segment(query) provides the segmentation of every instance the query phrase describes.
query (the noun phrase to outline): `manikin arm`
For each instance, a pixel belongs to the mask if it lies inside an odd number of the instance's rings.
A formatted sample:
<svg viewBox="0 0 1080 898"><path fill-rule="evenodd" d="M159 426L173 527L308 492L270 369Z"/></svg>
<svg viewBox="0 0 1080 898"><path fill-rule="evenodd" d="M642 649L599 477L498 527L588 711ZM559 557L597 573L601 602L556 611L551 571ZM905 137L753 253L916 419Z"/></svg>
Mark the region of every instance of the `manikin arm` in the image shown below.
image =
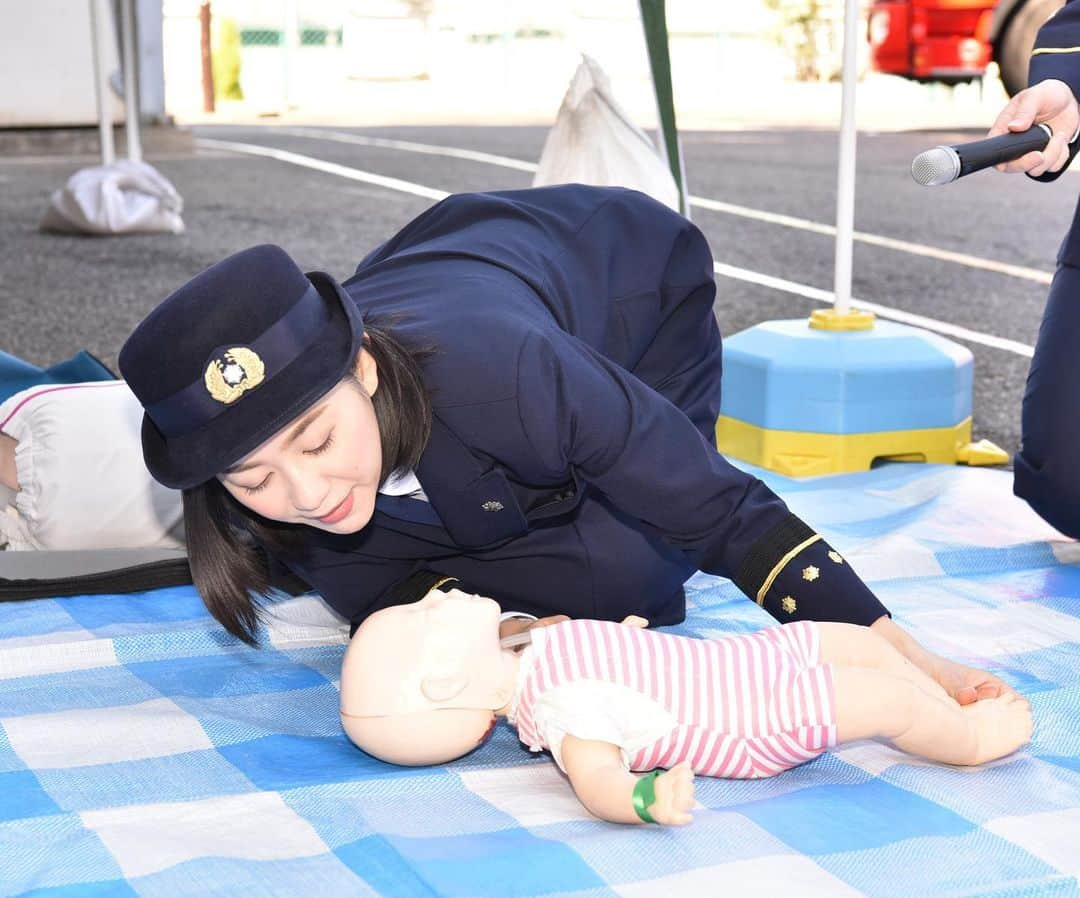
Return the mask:
<svg viewBox="0 0 1080 898"><path fill-rule="evenodd" d="M625 769L618 746L607 742L580 739L567 733L561 745L562 760L577 797L589 811L599 818L618 823L642 823L633 806L633 791L639 777ZM685 761L662 774L654 782L656 801L647 810L657 823L677 825L688 823L693 819L688 812L694 803L693 771Z"/></svg>
<svg viewBox="0 0 1080 898"><path fill-rule="evenodd" d="M8 435L0 432L0 485L17 492L19 488L15 458L15 453L18 442Z"/></svg>

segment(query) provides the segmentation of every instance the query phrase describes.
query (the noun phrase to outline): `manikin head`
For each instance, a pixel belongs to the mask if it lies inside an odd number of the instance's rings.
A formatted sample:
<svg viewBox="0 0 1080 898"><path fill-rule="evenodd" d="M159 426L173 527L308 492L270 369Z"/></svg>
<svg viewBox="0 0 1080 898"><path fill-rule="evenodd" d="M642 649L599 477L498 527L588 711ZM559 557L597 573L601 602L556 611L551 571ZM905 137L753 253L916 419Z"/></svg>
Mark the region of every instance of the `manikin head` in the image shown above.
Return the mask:
<svg viewBox="0 0 1080 898"><path fill-rule="evenodd" d="M476 748L492 730L497 712L504 712L513 695L517 665L514 651L500 647L499 630L500 608L493 600L455 590L444 593L434 590L418 602L384 608L365 619L349 643L341 671L341 720L348 737L362 750L382 760L400 765L431 765L449 762Z"/></svg>

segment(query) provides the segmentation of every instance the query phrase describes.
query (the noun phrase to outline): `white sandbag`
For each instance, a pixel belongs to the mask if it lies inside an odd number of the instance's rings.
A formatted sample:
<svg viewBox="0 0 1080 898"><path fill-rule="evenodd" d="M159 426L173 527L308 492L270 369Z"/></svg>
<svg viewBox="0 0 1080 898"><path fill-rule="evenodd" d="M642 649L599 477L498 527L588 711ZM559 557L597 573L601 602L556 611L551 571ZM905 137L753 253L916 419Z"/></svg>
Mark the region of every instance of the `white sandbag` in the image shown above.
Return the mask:
<svg viewBox="0 0 1080 898"><path fill-rule="evenodd" d="M679 211L679 193L673 176L648 136L634 124L614 98L608 78L596 61L585 55L571 82L545 144L533 186L567 183L581 183L600 186L623 186L641 191Z"/></svg>
<svg viewBox="0 0 1080 898"><path fill-rule="evenodd" d="M14 504L0 507L0 546L6 542L9 550L67 550L152 547L177 548L184 547L180 492L161 487L150 475L143 461L140 436L143 408L123 381L100 381L87 383L33 387L10 396L0 407L0 431L16 439L15 464L19 489L14 495Z"/></svg>
<svg viewBox="0 0 1080 898"><path fill-rule="evenodd" d="M82 169L70 177L64 187L54 192L41 224L43 230L70 233L85 233L101 235L152 232L182 233L185 227L181 218L182 199L171 183L148 163L123 159L110 165Z"/></svg>

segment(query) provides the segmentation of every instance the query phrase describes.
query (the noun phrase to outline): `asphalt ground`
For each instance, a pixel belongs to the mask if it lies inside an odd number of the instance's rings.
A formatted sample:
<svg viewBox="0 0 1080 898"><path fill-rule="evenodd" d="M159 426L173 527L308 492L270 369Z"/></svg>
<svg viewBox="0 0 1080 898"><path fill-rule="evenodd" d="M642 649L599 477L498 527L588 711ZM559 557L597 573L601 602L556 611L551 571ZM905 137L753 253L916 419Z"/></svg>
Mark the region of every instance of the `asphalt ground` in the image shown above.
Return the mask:
<svg viewBox="0 0 1080 898"><path fill-rule="evenodd" d="M259 242L278 242L305 268L319 268L345 278L364 254L433 202L429 199L270 159L200 147L194 155L176 154L149 158L184 196L186 234L104 238L46 235L36 229L50 192L91 157L0 158L0 349L46 366L87 348L112 367L125 336L157 302L192 275L229 253ZM854 297L1033 347L1058 246L1070 222L1080 181L1072 172L1050 185L988 171L937 189L919 188L908 175L912 156L935 144L977 139L982 133L906 132L859 135L855 227L860 233L919 244L907 250L855 242L853 289ZM716 314L725 335L770 319L802 318L820 304L795 291L752 282L759 274L826 291L833 287L834 240L813 226L835 223L837 137L832 131L685 132L683 143L691 195L745 208L741 214L694 207L691 216L708 237L717 261L741 270L738 277L718 277ZM494 163L328 139L345 134L472 150L535 163L542 150L547 129L522 127L410 127L327 130L303 137L283 127L197 127L197 136L279 149L448 192L527 187L532 173ZM975 436L990 438L1012 454L1019 445L1020 406L1029 359L1020 351L959 339L975 354ZM975 257L957 261L932 257L939 250ZM1024 268L1018 274L986 269L996 263ZM766 220L769 213L795 217L795 225Z"/></svg>

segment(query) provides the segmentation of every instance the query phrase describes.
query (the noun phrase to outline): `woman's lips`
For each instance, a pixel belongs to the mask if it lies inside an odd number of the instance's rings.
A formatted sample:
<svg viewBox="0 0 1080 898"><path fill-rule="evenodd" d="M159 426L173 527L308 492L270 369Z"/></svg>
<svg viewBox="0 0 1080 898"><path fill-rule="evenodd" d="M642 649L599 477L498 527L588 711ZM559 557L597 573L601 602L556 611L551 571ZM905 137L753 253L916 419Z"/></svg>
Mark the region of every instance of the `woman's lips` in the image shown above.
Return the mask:
<svg viewBox="0 0 1080 898"><path fill-rule="evenodd" d="M332 524L341 520L351 512L353 503L353 494L351 490L343 501L325 516L318 518L318 520L326 524Z"/></svg>

